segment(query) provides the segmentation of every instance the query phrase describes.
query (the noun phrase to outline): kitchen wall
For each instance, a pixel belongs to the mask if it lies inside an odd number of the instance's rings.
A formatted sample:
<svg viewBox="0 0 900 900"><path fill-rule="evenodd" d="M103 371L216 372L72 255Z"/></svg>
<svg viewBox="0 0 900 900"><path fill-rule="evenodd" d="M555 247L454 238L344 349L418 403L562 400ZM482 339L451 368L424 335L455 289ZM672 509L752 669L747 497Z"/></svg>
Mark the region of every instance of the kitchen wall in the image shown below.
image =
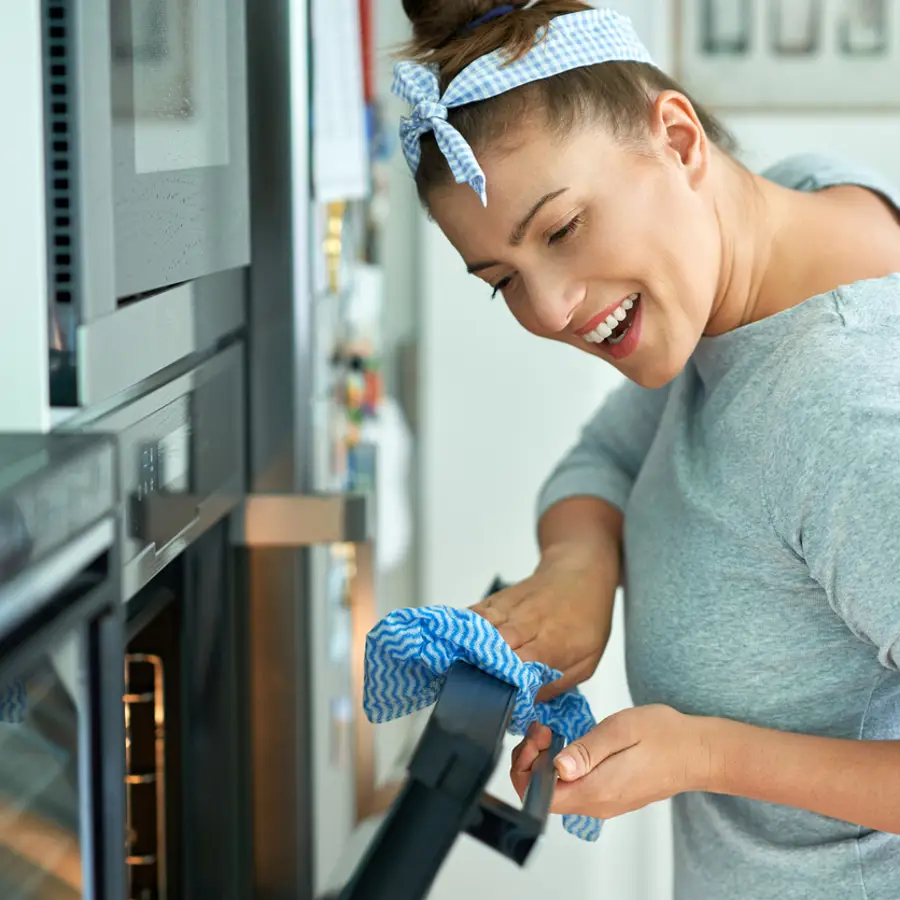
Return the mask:
<svg viewBox="0 0 900 900"><path fill-rule="evenodd" d="M501 301L490 302L488 291L466 274L452 248L418 210L400 155L394 159L395 214L402 225L391 237L394 280L416 307L418 345L418 442L420 523L419 596L421 602L466 606L476 600L496 572L511 580L526 576L534 566L533 509L536 488L585 420L619 379L612 369L569 348L540 342L518 327ZM557 820L525 875L468 839L460 840L438 881L431 900L514 895L529 900L556 896L626 900L667 900L671 894L671 851L666 803L607 823L598 846L586 846L565 834ZM724 117L738 134L745 160L756 169L792 152L823 151L869 163L900 179L900 119L887 116L740 115ZM630 704L624 674L621 621L617 613L612 641L599 671L584 690L599 718ZM670 0L631 0L614 6L630 16L658 63L665 69L671 60ZM405 31L400 2L381 0L380 16L397 34ZM512 800L505 770L498 773L490 787L500 795Z"/></svg>

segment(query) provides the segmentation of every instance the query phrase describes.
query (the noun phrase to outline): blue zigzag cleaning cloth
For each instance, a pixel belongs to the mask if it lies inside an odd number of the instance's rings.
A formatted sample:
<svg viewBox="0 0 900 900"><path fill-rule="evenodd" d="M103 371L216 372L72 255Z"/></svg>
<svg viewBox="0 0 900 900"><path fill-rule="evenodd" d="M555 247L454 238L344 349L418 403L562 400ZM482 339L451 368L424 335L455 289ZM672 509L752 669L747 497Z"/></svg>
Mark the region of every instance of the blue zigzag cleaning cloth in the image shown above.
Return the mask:
<svg viewBox="0 0 900 900"><path fill-rule="evenodd" d="M523 735L535 719L560 734L569 742L579 739L596 724L585 697L574 689L546 703L535 703L535 697L541 687L559 678L561 673L540 662L522 662L492 624L471 610L438 606L394 610L379 622L367 636L365 656L364 710L370 722L381 723L410 714L435 703L447 673L454 661L463 660L518 688L508 732L514 735ZM585 816L565 815L562 822L567 831L584 840L595 841L600 835L601 820Z"/></svg>
<svg viewBox="0 0 900 900"><path fill-rule="evenodd" d="M26 692L24 683L20 681L15 681L7 685L0 686L0 723L20 724L25 721L27 706Z"/></svg>

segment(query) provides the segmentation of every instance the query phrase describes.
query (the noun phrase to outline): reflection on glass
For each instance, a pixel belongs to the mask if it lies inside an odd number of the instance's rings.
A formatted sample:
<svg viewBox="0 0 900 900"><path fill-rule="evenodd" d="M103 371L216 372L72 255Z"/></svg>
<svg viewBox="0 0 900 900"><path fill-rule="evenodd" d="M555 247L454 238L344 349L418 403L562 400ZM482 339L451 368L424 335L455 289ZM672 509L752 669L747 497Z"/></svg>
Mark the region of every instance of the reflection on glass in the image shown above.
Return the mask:
<svg viewBox="0 0 900 900"><path fill-rule="evenodd" d="M781 55L813 55L819 51L821 40L822 12L820 0L772 0L772 48Z"/></svg>
<svg viewBox="0 0 900 900"><path fill-rule="evenodd" d="M15 683L0 686L0 896L5 900L77 900L83 896L83 878L79 821L78 722L82 690L77 640L74 636Z"/></svg>
<svg viewBox="0 0 900 900"><path fill-rule="evenodd" d="M843 0L843 8L840 27L840 44L843 54L856 56L879 55L886 52L888 44L887 0Z"/></svg>
<svg viewBox="0 0 900 900"><path fill-rule="evenodd" d="M229 151L227 3L218 0L111 0L111 20L115 118L134 127L136 171L140 174L229 164Z"/></svg>
<svg viewBox="0 0 900 900"><path fill-rule="evenodd" d="M752 26L752 17L751 0L703 0L701 23L701 43L703 52L710 55L741 55L749 52Z"/></svg>

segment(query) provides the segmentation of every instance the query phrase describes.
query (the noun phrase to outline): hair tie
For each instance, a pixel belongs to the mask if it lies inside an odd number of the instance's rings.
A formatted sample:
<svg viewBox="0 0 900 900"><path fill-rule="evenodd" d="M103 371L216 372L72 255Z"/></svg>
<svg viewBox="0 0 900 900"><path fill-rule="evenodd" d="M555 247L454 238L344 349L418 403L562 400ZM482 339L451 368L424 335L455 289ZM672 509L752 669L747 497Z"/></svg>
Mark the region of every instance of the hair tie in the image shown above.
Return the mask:
<svg viewBox="0 0 900 900"><path fill-rule="evenodd" d="M460 32L471 31L488 22L517 10L520 7L512 4L506 4L495 8L482 16L462 26Z"/></svg>

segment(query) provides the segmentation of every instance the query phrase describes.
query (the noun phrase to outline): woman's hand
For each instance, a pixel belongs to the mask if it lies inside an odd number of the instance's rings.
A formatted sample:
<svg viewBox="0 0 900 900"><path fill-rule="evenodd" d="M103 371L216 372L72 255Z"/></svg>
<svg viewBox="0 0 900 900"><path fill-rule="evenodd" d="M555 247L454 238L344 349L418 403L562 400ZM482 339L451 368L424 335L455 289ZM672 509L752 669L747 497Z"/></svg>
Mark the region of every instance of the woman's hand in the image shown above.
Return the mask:
<svg viewBox="0 0 900 900"><path fill-rule="evenodd" d="M566 543L547 551L534 574L521 582L489 597L471 608L495 625L506 641L523 661L540 661L562 672L564 677L541 690L537 700L546 701L588 678L594 673L608 641L611 625L612 597L616 589L617 573L611 579L590 547Z"/></svg>
<svg viewBox="0 0 900 900"><path fill-rule="evenodd" d="M587 815L603 819L610 819L686 791L705 790L710 778L711 756L702 718L683 715L670 707L654 705L626 709L605 719L580 740L569 745L556 757L555 766L559 776L551 809L554 813ZM550 747L551 731L535 722L522 743L513 751L511 777L517 793L523 798L536 758Z"/></svg>

